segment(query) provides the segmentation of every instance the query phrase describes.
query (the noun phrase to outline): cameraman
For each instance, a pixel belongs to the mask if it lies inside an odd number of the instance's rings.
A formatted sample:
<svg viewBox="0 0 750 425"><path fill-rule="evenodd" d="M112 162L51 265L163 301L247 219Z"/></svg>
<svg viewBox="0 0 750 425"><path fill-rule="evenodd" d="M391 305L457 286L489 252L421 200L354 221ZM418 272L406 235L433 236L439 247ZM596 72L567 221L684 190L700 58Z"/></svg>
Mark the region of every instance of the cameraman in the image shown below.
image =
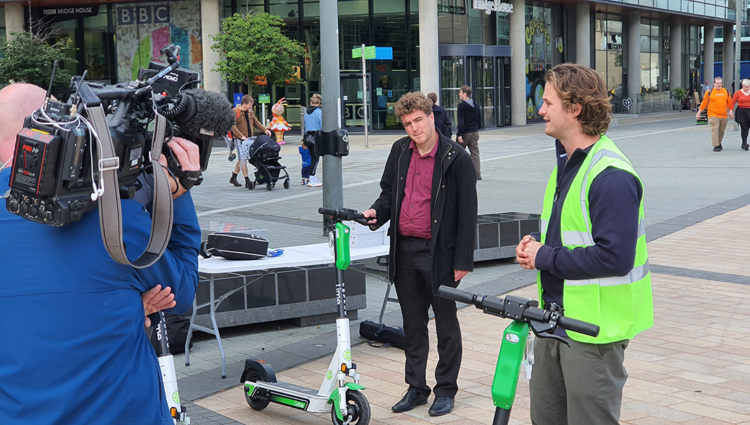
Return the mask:
<svg viewBox="0 0 750 425"><path fill-rule="evenodd" d="M146 315L166 306L174 313L183 313L191 306L198 280L197 261L200 230L191 196L173 179L169 178L174 197L174 225L167 251L152 267L137 269L116 263L104 248L97 210L88 212L78 221L59 228L32 222L7 212L4 198L0 210L0 330L4 342L0 351L0 425L38 424L173 424L167 407L159 365L154 351L145 334ZM23 125L23 119L43 103L45 91L29 84L13 84L0 91L0 169L0 196L8 190L16 137ZM122 200L123 237L132 261L146 248L151 227L151 217L135 200ZM169 144L185 170L196 170L200 167L198 147L187 140L175 138Z"/></svg>

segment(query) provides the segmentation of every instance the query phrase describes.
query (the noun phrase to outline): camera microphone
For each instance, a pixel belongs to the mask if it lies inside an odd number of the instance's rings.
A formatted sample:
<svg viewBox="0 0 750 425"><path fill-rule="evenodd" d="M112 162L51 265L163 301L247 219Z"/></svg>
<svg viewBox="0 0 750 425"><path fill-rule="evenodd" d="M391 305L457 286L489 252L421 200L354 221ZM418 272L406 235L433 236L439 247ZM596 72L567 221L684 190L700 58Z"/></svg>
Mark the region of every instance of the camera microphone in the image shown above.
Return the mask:
<svg viewBox="0 0 750 425"><path fill-rule="evenodd" d="M178 100L177 104L173 109L162 112L166 117L178 123L181 133L188 138L192 139L200 137L222 136L230 131L236 120L232 111L232 105L222 94L200 89L188 89L180 92L177 96Z"/></svg>

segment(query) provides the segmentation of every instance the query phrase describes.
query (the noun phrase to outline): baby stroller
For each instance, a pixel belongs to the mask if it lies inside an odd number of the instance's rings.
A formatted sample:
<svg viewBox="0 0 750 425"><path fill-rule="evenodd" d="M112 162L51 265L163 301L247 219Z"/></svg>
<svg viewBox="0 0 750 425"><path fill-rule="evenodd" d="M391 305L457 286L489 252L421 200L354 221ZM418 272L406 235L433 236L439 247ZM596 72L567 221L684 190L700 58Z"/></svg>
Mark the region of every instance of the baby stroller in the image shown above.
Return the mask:
<svg viewBox="0 0 750 425"><path fill-rule="evenodd" d="M247 152L248 162L258 170L254 172L255 177L255 181L251 182L250 189L253 189L257 185L265 184L267 189L271 191L278 180L284 179L283 187L288 190L290 186L290 178L285 167L279 163L280 157L280 147L277 142L267 135L259 135L252 144L248 147L249 152ZM283 171L283 177L280 176Z"/></svg>

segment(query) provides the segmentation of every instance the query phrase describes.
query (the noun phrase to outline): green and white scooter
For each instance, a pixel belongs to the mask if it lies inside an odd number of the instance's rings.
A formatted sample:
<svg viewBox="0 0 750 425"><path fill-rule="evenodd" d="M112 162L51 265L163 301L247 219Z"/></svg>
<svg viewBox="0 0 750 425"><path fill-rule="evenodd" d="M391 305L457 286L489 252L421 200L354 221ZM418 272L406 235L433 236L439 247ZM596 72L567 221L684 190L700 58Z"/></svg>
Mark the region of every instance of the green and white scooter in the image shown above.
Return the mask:
<svg viewBox="0 0 750 425"><path fill-rule="evenodd" d="M170 353L165 319L164 313L160 311L159 316L160 320L156 329L157 342L156 351L161 373L168 407L171 416L175 425L190 425L190 419L187 415L186 408L180 401L175 370L173 357Z"/></svg>
<svg viewBox="0 0 750 425"><path fill-rule="evenodd" d="M359 382L360 376L356 371L356 365L352 362L349 320L347 316L343 272L350 265L350 253L349 238L351 230L341 221L350 220L366 225L366 219L355 211L346 209L332 210L320 208L318 212L332 218L328 222L329 244L333 249L337 270L336 292L339 315L336 321L337 333L337 348L319 390L311 389L283 382L277 382L273 367L264 361L248 359L241 377L246 400L250 407L255 410L263 410L271 402L314 413L330 412L334 425L345 424L368 425L370 418L370 405L361 391L365 389ZM346 382L349 377L354 382Z"/></svg>
<svg viewBox="0 0 750 425"><path fill-rule="evenodd" d="M521 363L525 366L526 378L531 380L531 367L533 363L533 338L529 333L529 328L538 338L551 338L570 346L569 342L553 333L558 327L571 331L595 337L599 334L599 326L563 316L563 312L556 303L551 304L545 309L540 309L536 300L513 296L508 296L503 299L480 294L474 294L442 285L438 290L438 296L467 304L473 304L485 313L513 320L504 332L491 391L494 404L496 408L493 425L507 425L510 420L510 413L515 397Z"/></svg>

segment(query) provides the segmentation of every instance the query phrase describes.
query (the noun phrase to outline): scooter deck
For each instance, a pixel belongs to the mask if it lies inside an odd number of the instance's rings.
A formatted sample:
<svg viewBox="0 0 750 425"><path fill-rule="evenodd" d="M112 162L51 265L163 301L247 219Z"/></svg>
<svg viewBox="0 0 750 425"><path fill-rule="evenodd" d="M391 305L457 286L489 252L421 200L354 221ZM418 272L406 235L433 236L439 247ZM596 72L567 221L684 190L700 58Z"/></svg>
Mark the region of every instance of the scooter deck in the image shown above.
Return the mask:
<svg viewBox="0 0 750 425"><path fill-rule="evenodd" d="M253 394L266 398L275 403L281 404L307 411L321 413L330 412L331 406L328 402L328 396L319 395L318 391L297 385L283 382L269 382L259 381L257 382L246 382L246 385L252 385L255 387ZM260 394L265 393L265 395Z"/></svg>

